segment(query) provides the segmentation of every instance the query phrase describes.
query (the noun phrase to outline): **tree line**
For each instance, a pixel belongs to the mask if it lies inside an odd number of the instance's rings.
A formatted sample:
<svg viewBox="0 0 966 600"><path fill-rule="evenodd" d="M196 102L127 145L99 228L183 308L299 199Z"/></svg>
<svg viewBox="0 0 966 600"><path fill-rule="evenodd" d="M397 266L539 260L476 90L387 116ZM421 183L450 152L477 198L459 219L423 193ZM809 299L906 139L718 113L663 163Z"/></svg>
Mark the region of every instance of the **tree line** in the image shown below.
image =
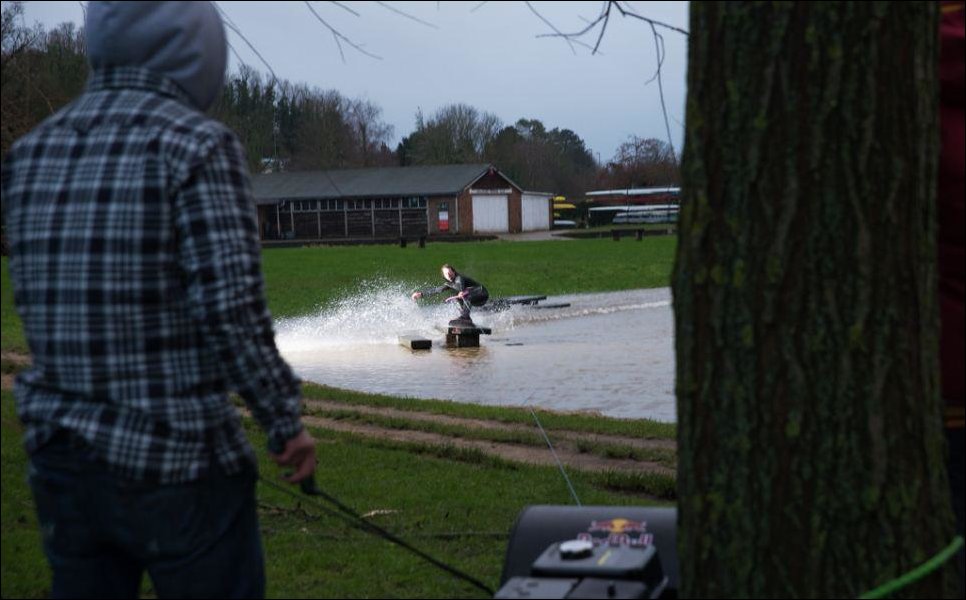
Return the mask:
<svg viewBox="0 0 966 600"><path fill-rule="evenodd" d="M271 78L245 65L228 77L222 94L210 113L233 129L244 144L252 172L443 164L493 163L523 188L578 197L589 189L675 185L678 180L677 160L667 142L630 136L611 159L600 164L582 138L570 128L548 127L537 118L522 118L508 125L495 115L464 103L445 105L428 116L417 110L414 130L394 144L394 127L385 121L382 108L370 99L349 97L339 91ZM30 27L23 24L23 7L21 2L4 3L2 15L2 152L4 156L14 141L82 92L88 76L83 30L67 22L47 31L41 24Z"/></svg>

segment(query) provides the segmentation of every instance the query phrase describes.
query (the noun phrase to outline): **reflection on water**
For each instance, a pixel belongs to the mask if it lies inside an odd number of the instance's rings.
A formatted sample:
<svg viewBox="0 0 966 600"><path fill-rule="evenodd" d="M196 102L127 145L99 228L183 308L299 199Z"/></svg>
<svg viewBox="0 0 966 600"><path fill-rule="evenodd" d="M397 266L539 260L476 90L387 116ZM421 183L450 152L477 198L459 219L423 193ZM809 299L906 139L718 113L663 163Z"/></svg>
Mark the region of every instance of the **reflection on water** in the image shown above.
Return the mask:
<svg viewBox="0 0 966 600"><path fill-rule="evenodd" d="M644 417L666 421L675 421L674 386L673 324L668 288L554 297L548 301L572 303L570 308L545 310L520 307L496 314L474 313L474 322L493 329L493 336L483 336L481 348L446 349L443 343L446 322L455 316L456 308L444 304L414 304L401 284L376 283L315 315L278 321L277 341L282 353L302 378L323 384L362 391L425 398L437 398L496 405L519 405L528 401L537 406L560 410L590 410L617 417ZM434 340L432 351L411 351L397 344L398 334L412 331Z"/></svg>

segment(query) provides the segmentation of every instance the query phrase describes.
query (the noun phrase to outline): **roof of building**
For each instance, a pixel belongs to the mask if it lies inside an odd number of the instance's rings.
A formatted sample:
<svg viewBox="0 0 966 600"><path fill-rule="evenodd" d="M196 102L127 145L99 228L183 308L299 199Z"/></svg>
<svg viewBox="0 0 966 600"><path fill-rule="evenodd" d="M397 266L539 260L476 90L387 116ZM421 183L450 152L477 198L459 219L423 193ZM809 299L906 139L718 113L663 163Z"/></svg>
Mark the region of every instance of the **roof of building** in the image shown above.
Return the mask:
<svg viewBox="0 0 966 600"><path fill-rule="evenodd" d="M486 164L460 165L391 167L319 171L289 172L262 174L253 176L253 191L256 202L261 204L289 200L308 200L327 199L457 195L488 172L492 165Z"/></svg>

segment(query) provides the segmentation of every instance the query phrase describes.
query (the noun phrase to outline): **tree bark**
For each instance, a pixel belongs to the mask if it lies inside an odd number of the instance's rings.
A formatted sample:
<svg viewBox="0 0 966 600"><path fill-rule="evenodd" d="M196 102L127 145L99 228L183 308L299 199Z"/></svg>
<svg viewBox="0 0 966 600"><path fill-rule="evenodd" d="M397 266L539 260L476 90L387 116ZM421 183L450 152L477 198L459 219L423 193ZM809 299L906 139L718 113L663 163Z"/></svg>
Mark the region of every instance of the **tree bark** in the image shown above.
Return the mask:
<svg viewBox="0 0 966 600"><path fill-rule="evenodd" d="M913 568L946 546L953 537L939 391L935 197L938 139L938 3L898 2L776 3L700 2L691 4L687 118L679 247L673 279L676 330L679 466L679 547L684 597L854 597ZM955 572L946 568L901 593L911 596L938 597L955 593Z"/></svg>

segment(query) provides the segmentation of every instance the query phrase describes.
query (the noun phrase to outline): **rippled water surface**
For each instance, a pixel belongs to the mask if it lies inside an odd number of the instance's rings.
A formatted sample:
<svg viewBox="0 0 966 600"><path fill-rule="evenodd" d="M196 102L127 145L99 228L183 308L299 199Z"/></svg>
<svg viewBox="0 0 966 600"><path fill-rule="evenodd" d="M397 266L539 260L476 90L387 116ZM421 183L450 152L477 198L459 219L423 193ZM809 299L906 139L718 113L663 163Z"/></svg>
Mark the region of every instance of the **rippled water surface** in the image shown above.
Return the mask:
<svg viewBox="0 0 966 600"><path fill-rule="evenodd" d="M556 410L590 410L617 417L645 417L665 421L675 421L673 331L670 292L668 288L552 297L543 303L570 302L569 308L541 310L518 306L500 313L473 312L476 324L493 328L492 336L482 336L480 349L447 349L443 344L446 322L456 316L456 308L445 304L415 304L400 284L369 284L368 288L316 314L277 321L277 342L283 354L302 379L353 390L423 398L435 398L494 405L534 405ZM410 351L397 343L399 333L416 332L435 341L431 351Z"/></svg>

